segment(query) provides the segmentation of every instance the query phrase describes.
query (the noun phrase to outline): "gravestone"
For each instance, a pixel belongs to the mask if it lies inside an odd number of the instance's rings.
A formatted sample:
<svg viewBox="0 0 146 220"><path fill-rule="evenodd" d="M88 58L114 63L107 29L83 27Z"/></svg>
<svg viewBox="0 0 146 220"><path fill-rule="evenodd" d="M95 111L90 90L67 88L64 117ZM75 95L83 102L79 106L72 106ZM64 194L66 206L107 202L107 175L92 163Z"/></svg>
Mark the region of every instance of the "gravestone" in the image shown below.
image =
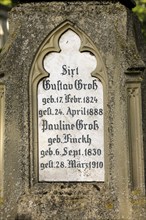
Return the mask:
<svg viewBox="0 0 146 220"><path fill-rule="evenodd" d="M30 220L59 219L63 220L94 219L120 219L128 220L145 219L146 213L144 153L145 141L145 100L143 95L145 90L145 67L143 55L144 49L138 22L130 9L135 6L133 1L113 1L69 1L28 3L19 5L10 11L10 33L1 55L0 84L0 177L0 198L1 219Z"/></svg>

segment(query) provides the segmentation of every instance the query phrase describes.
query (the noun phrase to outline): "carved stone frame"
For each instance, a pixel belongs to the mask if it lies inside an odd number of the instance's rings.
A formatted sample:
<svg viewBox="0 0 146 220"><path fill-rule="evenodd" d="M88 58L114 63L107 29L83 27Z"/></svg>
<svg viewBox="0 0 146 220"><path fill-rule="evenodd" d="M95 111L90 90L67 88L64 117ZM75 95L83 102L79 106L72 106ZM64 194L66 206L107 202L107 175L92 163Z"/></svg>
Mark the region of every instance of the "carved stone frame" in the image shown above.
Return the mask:
<svg viewBox="0 0 146 220"><path fill-rule="evenodd" d="M107 113L106 112L105 104L107 99L107 87L106 89L107 83L107 78L104 64L103 63L102 59L96 47L87 35L82 31L76 27L69 21L66 21L62 24L51 33L42 44L39 49L34 59L30 73L29 85L30 85L29 89L30 101L30 120L31 118L30 124L31 122L30 137L31 142L30 145L30 154L31 166L30 164L31 170L30 169L31 177L31 185L35 184L33 183L38 183L38 137L37 126L38 122L37 117L37 87L40 80L48 76L48 72L46 72L43 66L43 60L46 54L50 52L60 52L60 48L58 44L59 39L61 35L67 31L69 29L73 31L79 36L81 40L81 44L80 51L81 52L87 51L93 53L96 58L98 64L95 70L90 74L93 76L97 78L102 82L103 86L103 90L104 98L103 96L104 104L104 120L105 118ZM106 132L107 134L107 129L105 126L105 122L104 124L104 146L106 146L107 140L106 136L107 138ZM105 172L108 173L107 170L108 164L107 166L107 162L104 158L105 164ZM106 157L106 149L104 149L105 155L104 157ZM106 176L108 176L107 173Z"/></svg>
<svg viewBox="0 0 146 220"><path fill-rule="evenodd" d="M4 154L3 156L3 151L4 145L3 147L4 137L4 93L5 89L3 84L0 84L0 204L3 200L3 171L4 167L3 164L4 158L3 160Z"/></svg>
<svg viewBox="0 0 146 220"><path fill-rule="evenodd" d="M127 81L127 87L126 85L127 93L127 99L128 119L128 131L129 161L129 165L130 181L131 191L136 190L138 189L145 193L145 184L144 159L143 139L142 124L142 110L141 93L141 89L142 77L141 76L143 71L138 71L131 70L126 72L127 75L131 76Z"/></svg>

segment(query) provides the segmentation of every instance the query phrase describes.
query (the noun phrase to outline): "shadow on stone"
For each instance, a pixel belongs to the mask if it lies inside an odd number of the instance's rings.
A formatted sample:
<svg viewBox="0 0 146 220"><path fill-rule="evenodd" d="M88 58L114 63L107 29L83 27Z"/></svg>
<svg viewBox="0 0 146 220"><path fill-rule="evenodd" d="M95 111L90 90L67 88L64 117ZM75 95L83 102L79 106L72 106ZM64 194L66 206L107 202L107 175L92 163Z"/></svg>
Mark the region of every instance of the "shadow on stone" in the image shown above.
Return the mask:
<svg viewBox="0 0 146 220"><path fill-rule="evenodd" d="M16 220L32 220L31 216L28 214L20 214L19 216L19 213L15 219Z"/></svg>

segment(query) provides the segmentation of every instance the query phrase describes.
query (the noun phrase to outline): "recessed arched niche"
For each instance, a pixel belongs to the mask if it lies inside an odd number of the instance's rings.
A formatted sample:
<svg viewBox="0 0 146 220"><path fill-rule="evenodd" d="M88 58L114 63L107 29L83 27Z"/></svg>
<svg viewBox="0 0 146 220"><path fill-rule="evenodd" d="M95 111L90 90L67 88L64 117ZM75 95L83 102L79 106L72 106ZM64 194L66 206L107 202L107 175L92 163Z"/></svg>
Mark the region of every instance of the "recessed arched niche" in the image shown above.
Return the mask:
<svg viewBox="0 0 146 220"><path fill-rule="evenodd" d="M70 22L66 22L51 34L41 46L32 67L30 81L31 116L32 122L32 145L33 155L32 161L34 161L33 168L35 175L35 179L39 182L94 182L92 181L103 182L105 179L105 161L104 157L105 139L104 116L104 96L106 77L103 63L98 51L90 39L81 31L73 27Z"/></svg>

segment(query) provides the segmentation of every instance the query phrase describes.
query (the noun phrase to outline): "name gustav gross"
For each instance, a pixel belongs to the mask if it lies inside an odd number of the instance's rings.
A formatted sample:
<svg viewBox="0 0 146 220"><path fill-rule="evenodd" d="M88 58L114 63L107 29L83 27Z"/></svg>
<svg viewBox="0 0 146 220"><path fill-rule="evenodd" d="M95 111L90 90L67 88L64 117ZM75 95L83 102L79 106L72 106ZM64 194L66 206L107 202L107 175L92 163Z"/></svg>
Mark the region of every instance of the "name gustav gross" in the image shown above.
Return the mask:
<svg viewBox="0 0 146 220"><path fill-rule="evenodd" d="M50 80L46 79L44 80L43 81L43 89L46 90L58 90L56 91L65 90L71 90L75 88L77 90L97 90L98 86L97 84L97 80L95 79L91 82L93 83L83 83L82 79L76 79L74 82L74 84L68 83L69 84L64 83L63 84L61 80L59 80L55 83L50 83Z"/></svg>

